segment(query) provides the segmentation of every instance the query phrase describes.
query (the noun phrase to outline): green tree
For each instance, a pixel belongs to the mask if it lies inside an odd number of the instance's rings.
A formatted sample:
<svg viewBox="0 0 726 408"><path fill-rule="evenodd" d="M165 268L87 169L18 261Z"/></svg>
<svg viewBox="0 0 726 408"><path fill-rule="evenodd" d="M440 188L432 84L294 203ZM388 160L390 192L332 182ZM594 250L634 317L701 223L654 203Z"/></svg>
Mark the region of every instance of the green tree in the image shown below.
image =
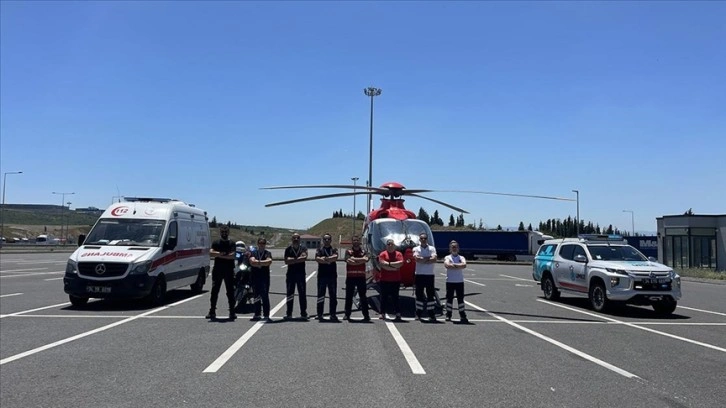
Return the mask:
<svg viewBox="0 0 726 408"><path fill-rule="evenodd" d="M431 220L429 214L422 208L421 206L418 215L418 219L423 221L430 225L431 224Z"/></svg>
<svg viewBox="0 0 726 408"><path fill-rule="evenodd" d="M518 231L524 231L525 229L524 225L522 221L521 220L518 227Z"/></svg>
<svg viewBox="0 0 726 408"><path fill-rule="evenodd" d="M497 228L498 232L499 231L503 230L502 226L500 225L498 225Z"/></svg>
<svg viewBox="0 0 726 408"><path fill-rule="evenodd" d="M448 226L453 227L455 226L455 222L454 219L453 214L451 214L449 220Z"/></svg>
<svg viewBox="0 0 726 408"><path fill-rule="evenodd" d="M527 230L531 232L532 230L533 232L533 228L531 223L530 222L527 228Z"/></svg>

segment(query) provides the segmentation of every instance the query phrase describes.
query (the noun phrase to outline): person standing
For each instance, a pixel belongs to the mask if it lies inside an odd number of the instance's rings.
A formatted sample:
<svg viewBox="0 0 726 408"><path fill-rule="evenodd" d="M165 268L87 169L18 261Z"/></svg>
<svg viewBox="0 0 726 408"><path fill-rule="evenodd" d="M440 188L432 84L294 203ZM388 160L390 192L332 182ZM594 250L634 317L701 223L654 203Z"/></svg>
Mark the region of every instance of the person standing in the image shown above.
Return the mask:
<svg viewBox="0 0 726 408"><path fill-rule="evenodd" d="M253 287L256 297L254 303L254 317L250 320L257 321L261 320L261 308L265 322L271 322L270 313L269 291L270 281L270 266L272 262L272 257L270 252L266 250L266 238L259 238L257 244L257 248L251 252L249 259L252 271L251 275Z"/></svg>
<svg viewBox="0 0 726 408"><path fill-rule="evenodd" d="M401 281L400 269L403 265L404 261L403 254L397 250L393 239L388 239L386 243L386 249L381 252L378 257L380 272L379 278L380 296L380 314L379 319L384 320L386 315L387 310L386 306L390 297L391 306L390 311L395 314L395 321L401 321L400 304L399 294Z"/></svg>
<svg viewBox="0 0 726 408"><path fill-rule="evenodd" d="M332 236L327 233L323 235L323 246L316 251L316 260L319 264L318 269L318 274L317 313L318 321L323 322L325 294L327 290L329 296L330 322L339 322L338 318L336 314L337 302L337 269L338 249L331 246L332 240Z"/></svg>
<svg viewBox="0 0 726 408"><path fill-rule="evenodd" d="M229 320L235 320L237 316L234 311L235 304L234 293L234 280L235 258L236 247L234 242L229 239L229 227L225 225L219 226L220 239L213 242L210 249L210 254L214 259L214 265L212 271L212 276L211 303L209 313L204 317L212 320L216 319L216 306L222 282L224 282L229 305Z"/></svg>
<svg viewBox="0 0 726 408"><path fill-rule="evenodd" d="M459 248L458 243L452 239L449 245L450 254L445 257L444 262L444 266L447 272L446 285L446 321L451 321L453 305L453 299L456 295L458 305L458 309L461 323L467 324L468 320L465 312L464 295L464 282L463 271L466 267L466 261L464 257L458 254Z"/></svg>
<svg viewBox="0 0 726 408"><path fill-rule="evenodd" d="M366 294L367 287L366 278L366 264L369 259L368 252L362 247L360 237L355 234L352 238L352 247L345 252L346 272L346 290L344 310L344 320L350 320L353 297L356 292L358 293L360 304L364 318L363 321L370 322L369 309Z"/></svg>
<svg viewBox="0 0 726 408"><path fill-rule="evenodd" d="M288 320L292 318L294 303L294 295L296 287L298 293L301 312L301 318L308 319L307 309L306 286L306 278L305 263L308 257L308 252L306 247L300 243L300 236L297 232L292 234L291 245L286 248L284 254L284 261L287 266L286 281L286 314L284 319Z"/></svg>
<svg viewBox="0 0 726 408"><path fill-rule="evenodd" d="M436 322L435 307L436 303L435 300L434 269L437 258L436 250L434 246L428 244L428 237L426 233L419 234L419 245L413 248L413 256L416 262L415 277L416 311L416 319L420 320L424 315L428 314L431 322Z"/></svg>

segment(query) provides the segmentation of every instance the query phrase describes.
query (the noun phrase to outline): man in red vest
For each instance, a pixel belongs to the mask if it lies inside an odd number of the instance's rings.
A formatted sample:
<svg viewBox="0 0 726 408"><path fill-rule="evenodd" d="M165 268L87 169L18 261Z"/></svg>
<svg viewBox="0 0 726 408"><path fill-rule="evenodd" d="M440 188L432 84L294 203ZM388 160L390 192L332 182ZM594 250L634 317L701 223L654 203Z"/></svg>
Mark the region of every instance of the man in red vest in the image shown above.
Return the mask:
<svg viewBox="0 0 726 408"><path fill-rule="evenodd" d="M346 292L344 312L344 320L350 320L353 297L356 292L359 294L360 306L364 317L363 322L370 322L369 310L366 292L367 288L366 279L366 264L369 259L368 253L361 245L361 241L359 236L355 235L352 238L352 248L345 251L346 273Z"/></svg>
<svg viewBox="0 0 726 408"><path fill-rule="evenodd" d="M380 253L378 258L379 262L380 272L379 284L380 288L380 305L381 313L379 318L384 321L386 314L386 304L389 297L391 298L392 310L395 315L395 321L402 321L400 310L399 292L401 281L400 269L403 265L404 261L403 254L397 250L393 239L388 239L386 243L386 249Z"/></svg>

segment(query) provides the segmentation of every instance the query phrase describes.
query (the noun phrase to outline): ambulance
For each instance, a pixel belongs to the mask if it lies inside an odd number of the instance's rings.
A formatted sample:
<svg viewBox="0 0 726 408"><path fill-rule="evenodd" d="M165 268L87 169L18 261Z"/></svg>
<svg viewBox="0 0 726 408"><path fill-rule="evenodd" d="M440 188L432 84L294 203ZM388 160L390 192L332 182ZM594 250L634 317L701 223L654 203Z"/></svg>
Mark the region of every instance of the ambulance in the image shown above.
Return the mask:
<svg viewBox="0 0 726 408"><path fill-rule="evenodd" d="M64 277L64 290L69 296L70 302L77 307L85 305L90 298L146 299L155 305L163 304L167 291L189 286L194 293L201 293L210 269L210 235L207 212L175 199L132 197L125 197L123 201L113 204L105 210L86 237L79 236L79 246L68 260Z"/></svg>

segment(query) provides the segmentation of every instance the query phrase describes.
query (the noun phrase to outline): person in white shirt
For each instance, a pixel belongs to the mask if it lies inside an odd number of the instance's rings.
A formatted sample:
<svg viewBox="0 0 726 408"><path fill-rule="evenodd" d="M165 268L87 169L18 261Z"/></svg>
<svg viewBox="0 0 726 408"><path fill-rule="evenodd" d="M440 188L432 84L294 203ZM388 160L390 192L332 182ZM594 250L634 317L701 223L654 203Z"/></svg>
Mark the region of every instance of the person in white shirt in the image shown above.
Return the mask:
<svg viewBox="0 0 726 408"><path fill-rule="evenodd" d="M449 245L450 254L445 257L444 262L444 266L447 272L446 283L446 321L451 321L453 305L453 299L456 295L458 305L458 309L460 317L460 323L465 324L469 323L465 312L464 295L464 282L463 271L466 267L466 261L464 257L458 254L459 246L457 242L452 240Z"/></svg>
<svg viewBox="0 0 726 408"><path fill-rule="evenodd" d="M437 258L436 250L434 246L428 244L428 235L422 232L419 236L419 245L413 248L413 256L416 262L415 277L416 311L416 320L421 320L425 314L428 314L431 322L436 322L435 309L436 301L435 303L434 269Z"/></svg>

